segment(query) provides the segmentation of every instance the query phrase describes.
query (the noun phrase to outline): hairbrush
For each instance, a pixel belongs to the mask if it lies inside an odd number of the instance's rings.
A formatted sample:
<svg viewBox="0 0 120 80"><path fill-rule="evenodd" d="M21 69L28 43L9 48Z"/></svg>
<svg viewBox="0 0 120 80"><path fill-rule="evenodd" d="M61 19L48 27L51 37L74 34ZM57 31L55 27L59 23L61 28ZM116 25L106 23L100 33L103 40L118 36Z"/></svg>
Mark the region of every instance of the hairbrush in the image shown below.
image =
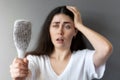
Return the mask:
<svg viewBox="0 0 120 80"><path fill-rule="evenodd" d="M14 23L13 37L14 42L18 55L19 58L24 58L26 54L25 54L30 42L31 38L31 22L27 20L16 20Z"/></svg>

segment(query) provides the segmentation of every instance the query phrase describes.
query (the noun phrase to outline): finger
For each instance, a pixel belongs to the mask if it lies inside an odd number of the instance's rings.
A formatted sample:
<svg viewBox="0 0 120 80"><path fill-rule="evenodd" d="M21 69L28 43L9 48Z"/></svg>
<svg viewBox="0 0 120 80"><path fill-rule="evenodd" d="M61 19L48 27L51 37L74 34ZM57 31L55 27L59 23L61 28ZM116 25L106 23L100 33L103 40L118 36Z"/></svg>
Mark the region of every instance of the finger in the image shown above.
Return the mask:
<svg viewBox="0 0 120 80"><path fill-rule="evenodd" d="M24 59L19 58L15 58L13 61L13 66L14 64L17 68L18 65L18 67L23 66L27 67L28 65L28 61L25 57Z"/></svg>
<svg viewBox="0 0 120 80"><path fill-rule="evenodd" d="M28 62L27 58L24 58L23 61L28 64Z"/></svg>
<svg viewBox="0 0 120 80"><path fill-rule="evenodd" d="M76 7L72 6L67 6L68 9L72 12L73 12L74 16L77 18L81 18L81 15L79 11Z"/></svg>
<svg viewBox="0 0 120 80"><path fill-rule="evenodd" d="M16 63L17 59L18 58L14 58L13 63Z"/></svg>
<svg viewBox="0 0 120 80"><path fill-rule="evenodd" d="M67 6L67 10L68 8L71 12L76 13L78 12L76 8L72 6Z"/></svg>
<svg viewBox="0 0 120 80"><path fill-rule="evenodd" d="M66 8L74 12L79 13L81 12L75 7L73 6L66 6Z"/></svg>
<svg viewBox="0 0 120 80"><path fill-rule="evenodd" d="M11 69L10 72L12 77L24 77L28 75L28 70L26 70L15 68L17 69Z"/></svg>
<svg viewBox="0 0 120 80"><path fill-rule="evenodd" d="M14 57L13 64L16 63L23 63L24 62L23 59L19 58L16 57L15 59Z"/></svg>
<svg viewBox="0 0 120 80"><path fill-rule="evenodd" d="M13 65L13 68L26 69L28 69L28 65L26 64L17 63Z"/></svg>
<svg viewBox="0 0 120 80"><path fill-rule="evenodd" d="M16 69L17 68L26 70L27 68L28 70L28 65L25 63L15 63L10 65L10 69Z"/></svg>
<svg viewBox="0 0 120 80"><path fill-rule="evenodd" d="M17 68L13 70L14 73L25 74L29 73L28 72L28 69L19 69Z"/></svg>
<svg viewBox="0 0 120 80"><path fill-rule="evenodd" d="M14 73L16 74L11 74L12 79L13 78L24 78L28 76L28 73L26 74ZM22 79L20 79L20 80L21 80Z"/></svg>
<svg viewBox="0 0 120 80"><path fill-rule="evenodd" d="M13 61L13 62L10 66L10 70L11 76L12 78L21 77L26 77L28 74L28 70L29 72L28 68L28 64L24 62L24 60L17 58L16 57ZM26 60L26 62L27 62L27 61Z"/></svg>
<svg viewBox="0 0 120 80"><path fill-rule="evenodd" d="M22 70L26 72L28 72L28 68L26 67L20 67L16 66L18 67L11 65L10 68L10 72L12 73L16 72L20 72Z"/></svg>
<svg viewBox="0 0 120 80"><path fill-rule="evenodd" d="M28 58L24 58L23 60L25 64L24 66L28 67L28 62L30 62L26 59Z"/></svg>
<svg viewBox="0 0 120 80"><path fill-rule="evenodd" d="M74 10L69 6L67 6L67 9L74 13Z"/></svg>
<svg viewBox="0 0 120 80"><path fill-rule="evenodd" d="M17 69L13 72L17 75L14 76L25 77L28 75L28 70Z"/></svg>

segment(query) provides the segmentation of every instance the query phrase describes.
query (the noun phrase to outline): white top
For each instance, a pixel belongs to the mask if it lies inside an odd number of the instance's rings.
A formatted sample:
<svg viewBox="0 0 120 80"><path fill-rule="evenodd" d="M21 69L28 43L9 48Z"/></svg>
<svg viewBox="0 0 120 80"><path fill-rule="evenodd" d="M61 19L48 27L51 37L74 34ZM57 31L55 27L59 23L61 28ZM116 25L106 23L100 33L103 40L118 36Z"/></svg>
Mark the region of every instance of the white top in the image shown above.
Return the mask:
<svg viewBox="0 0 120 80"><path fill-rule="evenodd" d="M32 56L30 54L27 58L29 61L29 65L30 73L27 79L25 80L91 80L95 78L99 79L102 78L103 75L105 70L105 64L101 65L100 67L96 69L93 62L93 55L95 52L96 51L85 49L83 50L74 51L66 67L62 73L58 76L54 71L51 66L50 61L48 56Z"/></svg>

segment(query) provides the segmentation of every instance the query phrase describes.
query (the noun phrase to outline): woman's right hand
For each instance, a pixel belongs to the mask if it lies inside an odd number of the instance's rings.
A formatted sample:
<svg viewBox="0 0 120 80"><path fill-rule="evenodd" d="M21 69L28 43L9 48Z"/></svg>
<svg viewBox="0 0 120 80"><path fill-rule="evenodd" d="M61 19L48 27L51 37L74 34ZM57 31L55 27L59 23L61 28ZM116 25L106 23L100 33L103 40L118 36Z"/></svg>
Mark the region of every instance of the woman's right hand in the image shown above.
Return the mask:
<svg viewBox="0 0 120 80"><path fill-rule="evenodd" d="M25 57L24 59L19 58L15 58L10 66L10 70L11 76L13 80L25 80L25 79L28 75L29 71L28 70L28 61Z"/></svg>

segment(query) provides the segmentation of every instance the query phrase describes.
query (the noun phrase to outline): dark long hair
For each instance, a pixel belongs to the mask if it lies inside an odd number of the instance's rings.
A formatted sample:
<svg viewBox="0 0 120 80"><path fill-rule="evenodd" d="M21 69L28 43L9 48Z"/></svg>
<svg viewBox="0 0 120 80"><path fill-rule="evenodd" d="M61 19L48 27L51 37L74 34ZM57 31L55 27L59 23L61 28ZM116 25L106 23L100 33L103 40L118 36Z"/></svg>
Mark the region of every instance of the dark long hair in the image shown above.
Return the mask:
<svg viewBox="0 0 120 80"><path fill-rule="evenodd" d="M53 51L54 47L53 43L52 43L49 30L51 22L54 16L58 14L62 14L61 13L66 15L69 16L74 22L74 14L65 7L67 6L62 6L58 7L52 10L48 16L47 17L42 27L41 31L38 45L36 49L32 52L28 53L29 54L34 55L38 55L38 56L42 55L46 55L50 56ZM76 37L73 38L70 49L71 51L72 52L78 50L80 50L86 48L83 38L83 36L81 32L78 32L76 36Z"/></svg>

